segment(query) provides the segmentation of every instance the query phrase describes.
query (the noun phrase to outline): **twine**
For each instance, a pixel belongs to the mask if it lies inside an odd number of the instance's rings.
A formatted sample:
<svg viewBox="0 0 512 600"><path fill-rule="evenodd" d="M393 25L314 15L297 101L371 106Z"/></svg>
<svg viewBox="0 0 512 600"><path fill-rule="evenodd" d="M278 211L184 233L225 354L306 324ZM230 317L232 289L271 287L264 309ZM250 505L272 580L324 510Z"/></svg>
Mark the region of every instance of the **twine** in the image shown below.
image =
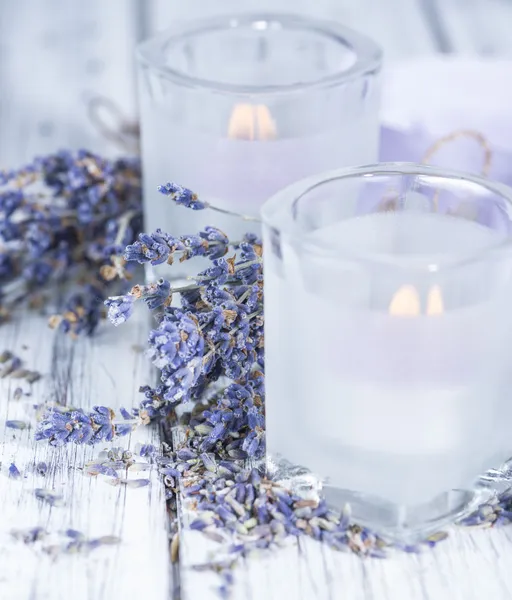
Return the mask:
<svg viewBox="0 0 512 600"><path fill-rule="evenodd" d="M483 134L475 130L467 129L461 129L453 132L442 137L432 144L430 148L426 152L420 164L428 164L428 161L443 147L447 144L462 138L467 137L471 138L476 141L483 151L483 163L481 171L482 176L487 177L490 171L492 160L492 151L488 141ZM438 210L440 192L438 188L435 193L432 201L435 213Z"/></svg>
<svg viewBox="0 0 512 600"><path fill-rule="evenodd" d="M139 153L139 127L138 123L127 119L116 103L107 97L99 96L94 96L88 103L87 109L89 118L93 125L104 138L113 143L123 150L130 153ZM114 124L110 125L101 114L106 112L110 114Z"/></svg>
<svg viewBox="0 0 512 600"><path fill-rule="evenodd" d="M429 147L425 153L421 161L421 164L427 164L436 153L445 145L461 138L466 137L474 139L483 150L483 163L481 173L484 177L488 177L491 167L493 154L489 143L485 136L476 130L466 129L461 129L448 134L440 138Z"/></svg>
<svg viewBox="0 0 512 600"><path fill-rule="evenodd" d="M447 144L462 138L470 138L476 141L483 151L483 162L481 170L481 175L488 178L492 164L493 152L487 139L483 134L478 131L469 129L460 129L452 132L436 140L427 150L423 156L420 164L427 165L434 155ZM399 197L399 192L394 188L390 188L385 194L379 206L379 211L391 211L396 210ZM438 201L441 190L437 189L432 200L434 211L438 211Z"/></svg>

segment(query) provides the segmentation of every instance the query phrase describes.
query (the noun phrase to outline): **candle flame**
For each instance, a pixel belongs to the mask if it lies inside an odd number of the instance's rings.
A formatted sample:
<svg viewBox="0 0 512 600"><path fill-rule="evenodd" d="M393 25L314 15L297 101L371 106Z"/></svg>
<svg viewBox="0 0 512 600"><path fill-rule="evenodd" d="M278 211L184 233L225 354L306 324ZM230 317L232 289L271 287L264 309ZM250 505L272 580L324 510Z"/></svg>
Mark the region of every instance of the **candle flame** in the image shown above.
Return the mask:
<svg viewBox="0 0 512 600"><path fill-rule="evenodd" d="M443 314L444 310L444 305L440 287L436 285L430 289L427 300L427 305L426 314L431 316Z"/></svg>
<svg viewBox="0 0 512 600"><path fill-rule="evenodd" d="M252 140L259 139L275 139L277 132L275 122L268 107L262 104L254 105L247 103L238 103L234 108L231 115L228 127L228 137L234 139Z"/></svg>
<svg viewBox="0 0 512 600"><path fill-rule="evenodd" d="M395 293L389 306L389 314L394 316L409 317L419 316L421 312L420 298L418 292L414 286L410 285L404 285ZM444 305L441 290L439 286L435 285L429 291L427 299L426 314L429 316L436 316L444 313Z"/></svg>
<svg viewBox="0 0 512 600"><path fill-rule="evenodd" d="M420 313L420 301L418 292L412 285L404 285L395 293L389 307L389 314L395 316L418 316Z"/></svg>

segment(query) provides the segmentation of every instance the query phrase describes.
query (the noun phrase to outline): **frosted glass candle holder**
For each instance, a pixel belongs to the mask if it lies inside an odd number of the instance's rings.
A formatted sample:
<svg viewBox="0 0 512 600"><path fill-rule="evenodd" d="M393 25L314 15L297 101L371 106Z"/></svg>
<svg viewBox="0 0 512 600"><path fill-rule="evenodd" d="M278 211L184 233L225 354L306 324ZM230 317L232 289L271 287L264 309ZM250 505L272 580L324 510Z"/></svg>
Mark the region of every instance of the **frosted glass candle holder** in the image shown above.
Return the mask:
<svg viewBox="0 0 512 600"><path fill-rule="evenodd" d="M263 207L265 288L266 435L270 462L305 466L324 478L328 500L351 504L355 519L389 538L407 541L419 540L446 523L467 514L494 492L491 480L485 481L478 475L510 458L512 446L512 352L512 190L477 177L410 164L385 164L327 173L299 182L274 195Z"/></svg>
<svg viewBox="0 0 512 600"><path fill-rule="evenodd" d="M232 217L202 212L195 213L174 205L156 191L158 185L172 180L193 190L202 198L226 209L256 217L264 200L284 186L304 177L329 169L377 160L380 50L371 40L334 23L288 15L256 15L228 16L192 21L175 27L140 45L138 51L139 90L146 229L151 231L159 227L174 234L195 233L206 225L214 225L227 232L233 240L252 228L251 224Z"/></svg>

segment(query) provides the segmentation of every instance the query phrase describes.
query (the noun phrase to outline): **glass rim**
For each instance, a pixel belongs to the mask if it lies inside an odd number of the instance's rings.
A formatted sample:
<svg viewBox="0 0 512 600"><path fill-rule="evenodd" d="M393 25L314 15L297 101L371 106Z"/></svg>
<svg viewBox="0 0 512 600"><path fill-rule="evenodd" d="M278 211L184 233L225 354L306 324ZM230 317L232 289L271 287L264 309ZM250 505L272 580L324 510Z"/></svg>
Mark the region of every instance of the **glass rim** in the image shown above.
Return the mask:
<svg viewBox="0 0 512 600"><path fill-rule="evenodd" d="M373 40L336 22L319 19L313 17L282 13L253 12L245 14L234 13L220 16L184 21L138 44L136 48L136 58L142 64L154 70L162 77L178 85L195 89L232 95L249 95L253 96L293 94L307 91L339 86L365 75L378 72L382 63L382 49ZM194 77L179 69L156 65L149 50L155 44L163 45L173 38L178 39L213 31L235 29L258 22L278 22L291 27L301 27L319 33L336 41L354 52L356 60L348 69L308 82L278 85L263 85L233 84L202 78Z"/></svg>
<svg viewBox="0 0 512 600"><path fill-rule="evenodd" d="M421 175L443 179L463 181L479 186L500 197L512 208L512 187L502 183L489 180L484 177L461 171L410 162L384 162L360 166L337 169L312 176L293 183L274 194L261 207L260 214L262 223L280 235L315 255L327 258L341 258L340 251L317 242L305 239L304 233L293 227L281 227L275 223L276 208L280 210L279 215L283 215L283 210L292 211L296 202L312 191L328 183L355 178L383 175ZM478 250L477 254L468 254L447 264L439 265L432 263L421 265L432 273L480 261L488 256L512 250L512 236L508 236ZM394 269L422 269L417 264L413 266L405 260L401 262L395 259L391 265L386 259L387 254L378 254L348 253L344 250L343 259L383 266L389 265Z"/></svg>

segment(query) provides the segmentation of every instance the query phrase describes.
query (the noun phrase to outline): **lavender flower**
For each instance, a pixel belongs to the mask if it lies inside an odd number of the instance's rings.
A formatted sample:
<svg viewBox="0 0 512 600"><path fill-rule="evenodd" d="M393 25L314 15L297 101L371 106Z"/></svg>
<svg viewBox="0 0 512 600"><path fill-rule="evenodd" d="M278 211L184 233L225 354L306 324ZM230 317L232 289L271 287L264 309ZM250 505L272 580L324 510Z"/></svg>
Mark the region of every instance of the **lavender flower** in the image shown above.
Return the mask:
<svg viewBox="0 0 512 600"><path fill-rule="evenodd" d="M103 441L112 441L114 437L128 434L136 423L115 423L115 412L106 407L96 406L88 413L81 409L74 409L51 408L47 410L38 424L35 436L36 440L48 440L52 446L61 446L70 442L78 444L93 444Z"/></svg>
<svg viewBox="0 0 512 600"><path fill-rule="evenodd" d="M90 284L83 287L82 290L71 295L68 299L65 305L65 309L61 315L56 315L51 318L49 322L50 327L54 328L58 328L66 334L71 334L74 338L82 333L92 334L98 325L102 317L103 291L99 285L94 286Z"/></svg>
<svg viewBox="0 0 512 600"><path fill-rule="evenodd" d="M36 159L30 164L20 169L2 172L0 176L0 312L2 320L23 301L35 301L43 287L60 280L83 282L90 287L85 287L79 302L80 311L75 311L73 306L65 309L74 316L62 316L56 324L73 335L93 332L101 315L100 308L106 295L104 290L117 286L113 278L127 275L122 257L122 248L131 240L140 223L141 208L140 185L140 172L138 161L123 159L111 161L81 150L77 152L64 151ZM69 300L72 305L77 303L75 290L75 297Z"/></svg>
<svg viewBox="0 0 512 600"><path fill-rule="evenodd" d="M166 262L171 265L178 256L180 262L199 256L204 256L214 259L222 256L228 251L229 241L225 234L216 228L210 226L196 235L186 235L175 237L158 229L151 234L142 233L138 235L138 240L126 247L124 257L128 261L134 261L140 264L150 263L155 266Z"/></svg>
<svg viewBox="0 0 512 600"><path fill-rule="evenodd" d="M163 185L158 186L158 191L163 194L170 197L178 204L194 210L202 210L208 207L208 203L203 202L199 200L197 194L186 188L175 183L170 182Z"/></svg>
<svg viewBox="0 0 512 600"><path fill-rule="evenodd" d="M18 479L22 477L20 472L14 463L11 463L8 470L9 476L10 477L14 479Z"/></svg>
<svg viewBox="0 0 512 600"><path fill-rule="evenodd" d="M125 322L131 315L133 311L133 303L136 298L131 294L121 296L111 297L104 301L104 303L108 309L108 317L111 323L117 326Z"/></svg>

